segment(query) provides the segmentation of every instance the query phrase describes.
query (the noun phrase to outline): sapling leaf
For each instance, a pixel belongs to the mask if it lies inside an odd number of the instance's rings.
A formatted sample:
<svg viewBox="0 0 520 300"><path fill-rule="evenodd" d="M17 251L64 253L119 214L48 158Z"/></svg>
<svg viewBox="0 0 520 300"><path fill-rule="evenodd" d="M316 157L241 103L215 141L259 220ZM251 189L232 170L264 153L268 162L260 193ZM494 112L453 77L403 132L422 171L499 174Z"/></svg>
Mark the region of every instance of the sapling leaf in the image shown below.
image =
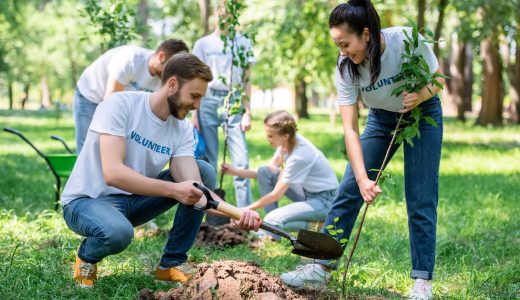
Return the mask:
<svg viewBox="0 0 520 300"><path fill-rule="evenodd" d="M432 119L432 118L428 116L424 116L424 120L430 124L431 125L435 127L437 127L438 126L436 121Z"/></svg>

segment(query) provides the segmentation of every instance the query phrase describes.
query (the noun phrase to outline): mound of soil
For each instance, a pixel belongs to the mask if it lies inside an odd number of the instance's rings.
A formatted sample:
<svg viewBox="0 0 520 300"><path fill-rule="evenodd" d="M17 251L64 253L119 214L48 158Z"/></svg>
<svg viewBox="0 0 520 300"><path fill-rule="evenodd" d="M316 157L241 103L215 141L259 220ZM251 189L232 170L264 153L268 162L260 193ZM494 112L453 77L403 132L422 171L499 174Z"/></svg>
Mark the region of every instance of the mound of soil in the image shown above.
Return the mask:
<svg viewBox="0 0 520 300"><path fill-rule="evenodd" d="M144 289L140 291L138 300L146 300L194 299L203 300L210 299L233 300L242 299L253 300L265 300L286 299L290 300L307 298L295 293L281 282L279 278L268 274L260 269L257 264L250 262L223 261L221 262L215 262L211 264L203 263L198 266L198 271L190 281L184 286L172 289L166 292L162 291L153 293L148 289Z"/></svg>
<svg viewBox="0 0 520 300"><path fill-rule="evenodd" d="M239 229L231 224L226 224L221 226L215 227L209 225L204 222L200 227L200 229L196 239L196 245L202 247L208 247L206 246L222 248L225 246L235 246L247 242L247 232Z"/></svg>

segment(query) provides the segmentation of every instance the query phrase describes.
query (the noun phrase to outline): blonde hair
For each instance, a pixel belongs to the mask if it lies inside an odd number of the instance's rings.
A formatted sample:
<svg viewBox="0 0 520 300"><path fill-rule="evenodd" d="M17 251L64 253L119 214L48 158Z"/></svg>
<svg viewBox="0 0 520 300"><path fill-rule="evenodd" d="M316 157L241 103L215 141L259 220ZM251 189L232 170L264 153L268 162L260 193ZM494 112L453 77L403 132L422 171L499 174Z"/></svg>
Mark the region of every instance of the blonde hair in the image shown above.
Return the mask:
<svg viewBox="0 0 520 300"><path fill-rule="evenodd" d="M295 120L293 116L287 112L282 110L283 111L277 111L269 114L265 117L264 121L264 125L268 126L274 129L278 135L282 135L287 134L289 135L288 144L289 142L288 152L291 153L296 143L296 139L297 125Z"/></svg>

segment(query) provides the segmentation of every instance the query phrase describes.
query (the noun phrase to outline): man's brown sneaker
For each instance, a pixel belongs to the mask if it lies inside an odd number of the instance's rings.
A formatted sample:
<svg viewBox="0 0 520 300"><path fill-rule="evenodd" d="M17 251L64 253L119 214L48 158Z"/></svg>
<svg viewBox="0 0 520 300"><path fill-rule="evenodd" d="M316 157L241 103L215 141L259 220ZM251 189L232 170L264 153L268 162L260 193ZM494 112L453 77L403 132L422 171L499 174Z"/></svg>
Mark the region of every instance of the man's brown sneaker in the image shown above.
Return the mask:
<svg viewBox="0 0 520 300"><path fill-rule="evenodd" d="M93 264L82 261L77 255L76 260L74 271L74 275L73 277L80 287L89 288L94 287L94 282L97 278L97 269L96 264Z"/></svg>
<svg viewBox="0 0 520 300"><path fill-rule="evenodd" d="M181 264L183 265L168 268L166 269L162 269L159 267L156 268L155 276L155 280L159 281L168 282L179 282L184 284L191 279L195 272L195 269L191 267L188 263Z"/></svg>

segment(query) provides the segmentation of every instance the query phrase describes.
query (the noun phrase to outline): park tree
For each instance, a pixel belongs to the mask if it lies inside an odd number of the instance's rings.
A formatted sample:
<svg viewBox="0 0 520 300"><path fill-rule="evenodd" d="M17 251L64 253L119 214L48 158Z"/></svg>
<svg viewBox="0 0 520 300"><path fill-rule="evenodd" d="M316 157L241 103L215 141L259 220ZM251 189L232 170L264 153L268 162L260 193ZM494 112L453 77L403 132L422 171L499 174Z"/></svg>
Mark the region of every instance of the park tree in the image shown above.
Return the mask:
<svg viewBox="0 0 520 300"><path fill-rule="evenodd" d="M209 20L211 13L211 1L209 0L198 0L198 3L200 11L200 15L201 23L203 31L203 35L207 35L209 33L210 27Z"/></svg>
<svg viewBox="0 0 520 300"><path fill-rule="evenodd" d="M514 19L511 26L506 27L507 35L507 44L505 54L506 69L510 85L510 97L511 101L510 108L510 117L513 123L520 124L520 10L516 9L514 12ZM520 1L514 0L516 8L520 5Z"/></svg>
<svg viewBox="0 0 520 300"><path fill-rule="evenodd" d="M10 59L10 54L14 52L16 47L20 43L12 41L17 41L17 37L22 33L21 27L23 23L23 18L21 14L26 4L15 0L7 0L3 1L0 1L0 73L4 79L2 83L7 86L8 98L8 108L13 110L14 98L13 86L15 82L16 75L13 69L14 64Z"/></svg>
<svg viewBox="0 0 520 300"><path fill-rule="evenodd" d="M133 26L135 11L134 7L126 1L120 0L107 0L105 1L89 0L85 3L84 14L89 18L91 27L93 27L95 32L101 39L101 48L103 52L107 50L127 43L136 38L136 26Z"/></svg>
<svg viewBox="0 0 520 300"><path fill-rule="evenodd" d="M458 1L454 2L460 24L458 27L458 32L461 36L465 37L477 44L478 42L482 67L481 82L481 108L477 119L476 124L481 125L502 125L502 115L504 95L503 69L503 61L499 51L501 38L503 37L506 27L512 23L513 13L517 9L511 1L498 1L477 0L473 1Z"/></svg>
<svg viewBox="0 0 520 300"><path fill-rule="evenodd" d="M291 82L295 92L295 101L294 105L298 118L308 118L308 86L312 83L319 83L333 90L333 73L338 53L328 33L328 15L337 2L316 0L308 1L298 0L296 1L280 1L276 2L262 1L256 4L264 7L255 6L255 10L271 12L256 21L258 30L256 48L259 53L259 64L255 66L254 77L261 78L262 84L269 83L269 76Z"/></svg>

